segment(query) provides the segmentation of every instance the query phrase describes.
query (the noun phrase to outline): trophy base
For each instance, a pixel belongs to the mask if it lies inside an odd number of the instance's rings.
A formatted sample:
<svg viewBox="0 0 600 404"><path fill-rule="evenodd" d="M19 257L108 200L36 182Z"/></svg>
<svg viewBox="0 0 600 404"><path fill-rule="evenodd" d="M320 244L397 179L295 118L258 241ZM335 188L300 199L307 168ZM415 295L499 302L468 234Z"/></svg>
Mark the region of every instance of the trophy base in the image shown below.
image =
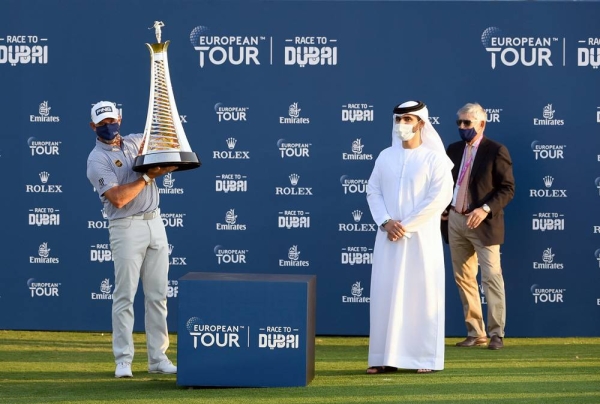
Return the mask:
<svg viewBox="0 0 600 404"><path fill-rule="evenodd" d="M160 152L137 156L134 162L133 170L137 172L147 172L149 168L157 167L174 166L178 167L176 171L181 171L198 168L202 165L196 154L193 152L175 151L177 152Z"/></svg>

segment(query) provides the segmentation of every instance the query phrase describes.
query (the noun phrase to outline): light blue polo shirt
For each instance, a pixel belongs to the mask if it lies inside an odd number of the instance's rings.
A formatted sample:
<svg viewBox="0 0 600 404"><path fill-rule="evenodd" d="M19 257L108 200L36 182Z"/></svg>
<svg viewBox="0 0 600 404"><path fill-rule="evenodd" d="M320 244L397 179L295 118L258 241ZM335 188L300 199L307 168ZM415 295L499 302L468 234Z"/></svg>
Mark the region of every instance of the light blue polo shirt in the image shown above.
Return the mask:
<svg viewBox="0 0 600 404"><path fill-rule="evenodd" d="M142 213L151 212L159 206L159 192L155 181L146 187L131 201L121 209L117 209L107 198L103 196L106 191L118 185L122 185L133 182L141 177L143 173L133 171L134 160L138 155L138 151L143 139L143 133L122 136L121 147L115 147L96 140L96 146L89 154L87 162L87 176L93 187L97 190L104 208L104 212L109 220L118 219Z"/></svg>

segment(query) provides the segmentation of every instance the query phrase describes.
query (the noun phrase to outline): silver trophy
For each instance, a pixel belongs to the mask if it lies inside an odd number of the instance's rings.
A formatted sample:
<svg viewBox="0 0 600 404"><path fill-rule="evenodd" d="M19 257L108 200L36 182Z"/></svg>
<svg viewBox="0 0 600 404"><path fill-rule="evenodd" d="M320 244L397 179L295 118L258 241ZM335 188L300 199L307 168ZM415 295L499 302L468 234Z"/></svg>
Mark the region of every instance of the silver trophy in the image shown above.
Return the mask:
<svg viewBox="0 0 600 404"><path fill-rule="evenodd" d="M150 168L158 166L177 166L179 171L197 168L201 165L196 153L192 151L183 129L174 98L170 79L167 55L167 49L170 41L161 44L161 28L165 25L160 21L155 21L154 26L157 42L152 44L146 44L150 52L151 60L151 80L148 111L144 132L144 138L138 154L135 160L133 170L139 172L145 172Z"/></svg>

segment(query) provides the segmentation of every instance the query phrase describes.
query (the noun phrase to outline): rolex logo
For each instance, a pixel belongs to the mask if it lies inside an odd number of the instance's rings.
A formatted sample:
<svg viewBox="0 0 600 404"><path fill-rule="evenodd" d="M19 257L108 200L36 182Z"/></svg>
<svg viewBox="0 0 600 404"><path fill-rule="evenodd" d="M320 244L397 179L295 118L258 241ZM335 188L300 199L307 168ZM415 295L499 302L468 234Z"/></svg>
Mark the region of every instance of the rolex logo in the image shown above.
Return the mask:
<svg viewBox="0 0 600 404"><path fill-rule="evenodd" d="M289 177L290 181L292 186L296 186L298 183L300 176L297 174L291 174Z"/></svg>
<svg viewBox="0 0 600 404"><path fill-rule="evenodd" d="M102 218L105 220L109 219L108 218L108 215L106 214L105 209L101 209Z"/></svg>
<svg viewBox="0 0 600 404"><path fill-rule="evenodd" d="M363 212L359 210L356 210L352 212L352 216L353 216L355 222L359 222L361 220L363 213Z"/></svg>
<svg viewBox="0 0 600 404"><path fill-rule="evenodd" d="M44 171L42 172L40 172L39 175L40 179L43 184L47 183L48 180L50 175L48 172Z"/></svg>
<svg viewBox="0 0 600 404"><path fill-rule="evenodd" d="M174 248L173 244L168 244L168 252L169 256L171 255Z"/></svg>
<svg viewBox="0 0 600 404"><path fill-rule="evenodd" d="M237 142L237 139L231 137L226 140L227 145L230 150L233 150Z"/></svg>
<svg viewBox="0 0 600 404"><path fill-rule="evenodd" d="M554 180L555 179L551 176L545 176L543 179L544 183L547 189L551 187Z"/></svg>

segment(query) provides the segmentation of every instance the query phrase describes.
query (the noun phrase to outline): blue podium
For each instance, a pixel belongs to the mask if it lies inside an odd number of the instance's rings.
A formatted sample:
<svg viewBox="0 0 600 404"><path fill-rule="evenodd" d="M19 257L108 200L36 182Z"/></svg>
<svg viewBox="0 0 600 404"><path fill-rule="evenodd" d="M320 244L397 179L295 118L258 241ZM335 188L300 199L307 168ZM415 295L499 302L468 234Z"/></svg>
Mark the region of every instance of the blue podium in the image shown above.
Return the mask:
<svg viewBox="0 0 600 404"><path fill-rule="evenodd" d="M182 386L278 387L306 386L314 377L315 341L316 275L234 274L191 272L179 279L178 345L177 358L177 385Z"/></svg>

